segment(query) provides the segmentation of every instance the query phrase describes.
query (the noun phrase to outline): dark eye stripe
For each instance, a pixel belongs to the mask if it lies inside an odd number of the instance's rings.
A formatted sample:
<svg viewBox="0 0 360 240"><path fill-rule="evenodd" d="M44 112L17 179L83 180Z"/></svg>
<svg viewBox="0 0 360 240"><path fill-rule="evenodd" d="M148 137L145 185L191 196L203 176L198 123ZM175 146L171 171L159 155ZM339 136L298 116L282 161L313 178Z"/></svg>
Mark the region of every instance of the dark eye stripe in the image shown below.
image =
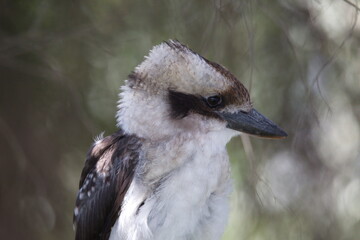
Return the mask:
<svg viewBox="0 0 360 240"><path fill-rule="evenodd" d="M219 118L217 114L213 112L212 108L217 108L224 103L220 103L220 105L219 105L212 107L209 106L206 99L200 96L188 94L183 93L170 90L169 91L169 101L171 109L171 115L173 118L180 119L185 117L191 113L196 113L207 116L212 117Z"/></svg>

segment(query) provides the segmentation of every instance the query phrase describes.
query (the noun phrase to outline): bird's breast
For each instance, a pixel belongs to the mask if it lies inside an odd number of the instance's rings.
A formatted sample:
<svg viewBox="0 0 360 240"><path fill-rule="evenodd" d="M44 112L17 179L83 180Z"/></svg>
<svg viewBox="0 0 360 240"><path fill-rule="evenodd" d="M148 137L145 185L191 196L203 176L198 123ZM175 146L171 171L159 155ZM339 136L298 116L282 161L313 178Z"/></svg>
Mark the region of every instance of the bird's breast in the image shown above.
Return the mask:
<svg viewBox="0 0 360 240"><path fill-rule="evenodd" d="M169 159L161 159L158 151L155 155L159 156L158 162L153 162L151 167L147 166L147 176L152 176L153 181L144 181L139 178L135 179L127 193L120 218L123 225L119 231L133 231L121 234L130 236L123 239L147 239L145 235L152 239L217 239L216 237L221 235L227 217L228 197L231 187L229 175L229 164L225 146L220 147L204 144L198 138L197 142L189 142L183 146L183 149L174 149L163 156ZM169 149L165 146L161 152ZM178 157L175 153L181 153Z"/></svg>

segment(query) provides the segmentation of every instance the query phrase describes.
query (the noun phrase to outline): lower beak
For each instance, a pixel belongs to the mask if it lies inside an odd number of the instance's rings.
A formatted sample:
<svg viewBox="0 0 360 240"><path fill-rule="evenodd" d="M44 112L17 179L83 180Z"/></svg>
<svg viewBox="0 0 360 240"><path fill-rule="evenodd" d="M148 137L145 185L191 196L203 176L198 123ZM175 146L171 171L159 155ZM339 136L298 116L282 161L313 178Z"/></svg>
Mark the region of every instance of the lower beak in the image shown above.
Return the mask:
<svg viewBox="0 0 360 240"><path fill-rule="evenodd" d="M287 133L270 120L264 116L254 109L253 109L248 112L244 112L240 111L235 113L219 112L219 116L223 118L227 123L227 127L241 132L261 137L270 138L284 138L288 136Z"/></svg>

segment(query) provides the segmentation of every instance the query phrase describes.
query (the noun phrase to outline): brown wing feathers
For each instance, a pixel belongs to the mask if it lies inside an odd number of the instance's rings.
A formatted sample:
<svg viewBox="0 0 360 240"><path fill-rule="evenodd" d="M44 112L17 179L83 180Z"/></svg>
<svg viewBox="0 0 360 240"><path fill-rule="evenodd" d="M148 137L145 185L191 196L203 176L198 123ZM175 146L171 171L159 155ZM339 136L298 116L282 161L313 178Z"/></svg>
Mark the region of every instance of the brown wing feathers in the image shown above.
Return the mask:
<svg viewBox="0 0 360 240"><path fill-rule="evenodd" d="M116 221L120 211L122 202L129 186L132 181L138 160L138 151L141 145L140 140L134 136L125 135L120 129L118 132L99 141L90 148L84 168L81 177L74 215L74 222L76 230L76 240L104 240L109 238L112 227Z"/></svg>

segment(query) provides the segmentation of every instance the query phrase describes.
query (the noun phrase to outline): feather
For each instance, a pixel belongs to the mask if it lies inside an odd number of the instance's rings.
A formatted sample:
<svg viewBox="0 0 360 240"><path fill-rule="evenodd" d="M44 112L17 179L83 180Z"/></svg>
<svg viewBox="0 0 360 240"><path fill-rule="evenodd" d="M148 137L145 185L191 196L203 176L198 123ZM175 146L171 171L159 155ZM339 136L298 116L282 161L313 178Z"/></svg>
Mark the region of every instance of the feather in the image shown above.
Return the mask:
<svg viewBox="0 0 360 240"><path fill-rule="evenodd" d="M141 145L140 140L134 136L130 135L126 135L120 130L113 135L100 139L98 139L90 149L81 176L74 214L74 224L76 232L75 240L103 240L108 239L112 228L120 212L123 199L132 181L139 157L138 152Z"/></svg>

